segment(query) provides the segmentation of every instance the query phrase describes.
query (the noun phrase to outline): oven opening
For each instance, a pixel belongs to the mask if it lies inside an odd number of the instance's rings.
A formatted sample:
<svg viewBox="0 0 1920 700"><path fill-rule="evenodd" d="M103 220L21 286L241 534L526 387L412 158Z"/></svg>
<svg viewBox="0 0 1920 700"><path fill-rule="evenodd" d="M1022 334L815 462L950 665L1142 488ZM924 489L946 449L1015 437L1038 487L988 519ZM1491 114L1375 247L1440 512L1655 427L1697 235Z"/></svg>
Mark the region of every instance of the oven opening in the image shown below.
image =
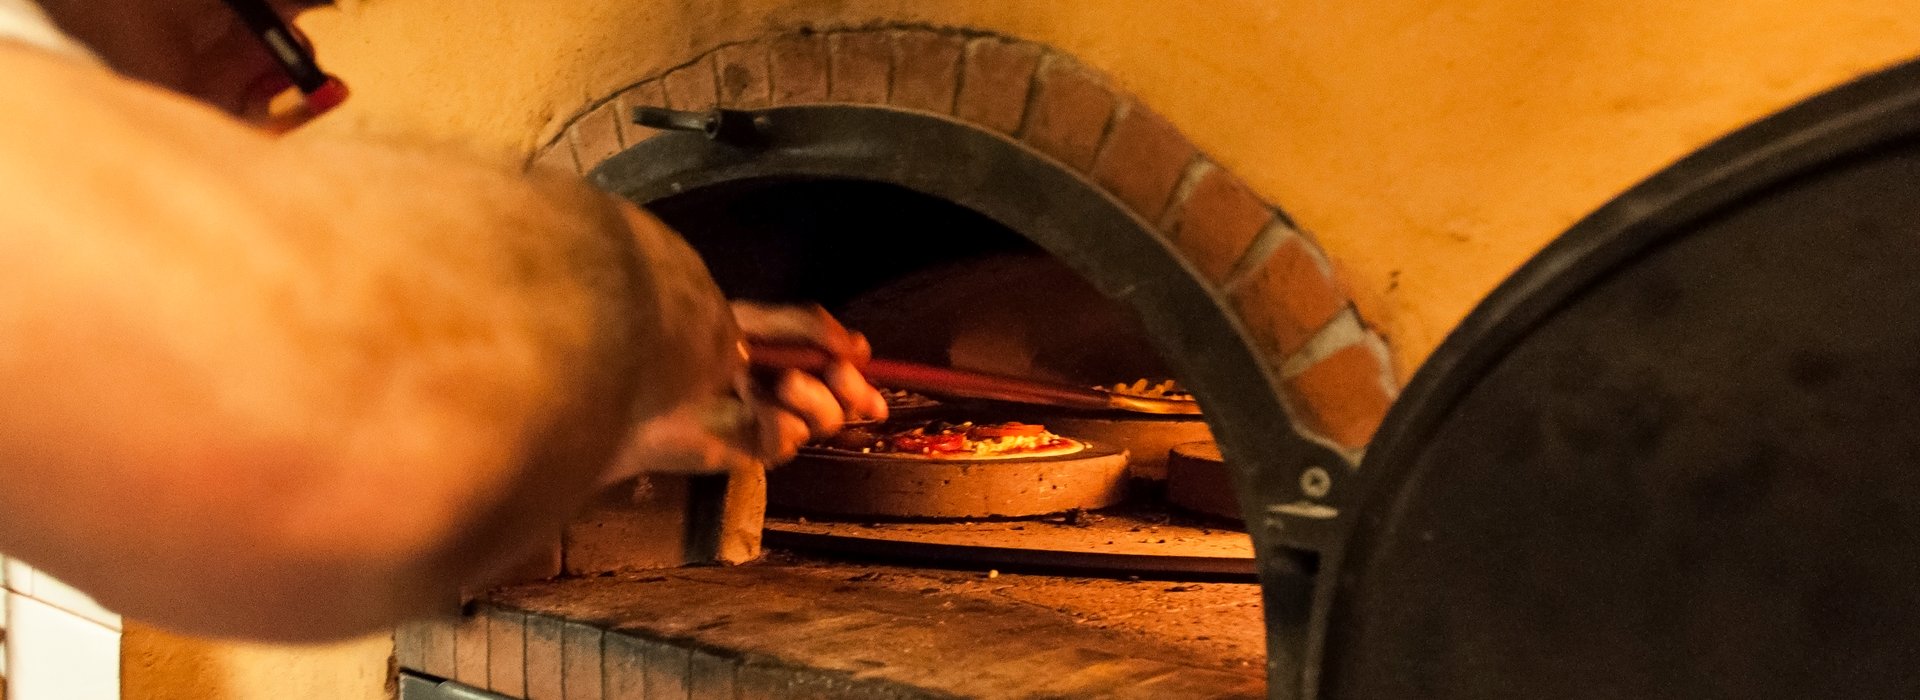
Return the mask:
<svg viewBox="0 0 1920 700"><path fill-rule="evenodd" d="M1206 665L1258 674L1264 640L1252 543L1240 521L1229 478L1203 417L1063 409L936 396L883 387L894 416L882 425L855 425L768 474L767 559L845 569L846 577L891 580L912 591L967 590L1048 605L1095 628L1144 635L1181 648ZM819 305L872 342L875 357L1191 401L1131 308L1104 296L1066 264L1009 228L953 202L887 183L818 178L767 178L718 184L657 200L648 207L695 245L730 298ZM1014 452L943 457L915 436L964 433L972 450L994 450L1009 442ZM1005 431L1041 431L1065 446L1050 450L1020 439L994 441Z"/></svg>
<svg viewBox="0 0 1920 700"><path fill-rule="evenodd" d="M753 111L677 112L615 101L610 109L663 128L592 167L591 181L652 210L697 247L723 288L738 300L818 304L871 339L877 357L934 370L986 372L1091 393L1094 386L1178 402L1188 390L1202 418L966 400L924 384L896 394L893 421L852 427L769 473L737 472L725 483L654 475L634 495L598 503L560 538L560 578L496 590L456 628L428 625L402 631L399 665L439 679L485 678L477 651L487 637L523 638L527 669L566 669L577 656L587 684L669 683L750 697L1090 697L1264 697L1270 680L1287 685L1314 649L1302 631L1315 595L1315 546L1338 511L1340 465L1350 463L1352 412L1282 382L1274 352L1313 336L1325 339L1292 358L1312 377L1332 359L1373 358L1379 349L1331 285L1295 287L1325 274L1307 240L1263 203L1257 241L1203 234L1204 184L1222 178L1220 167L1193 158L1162 217L1001 131L914 110L843 104L798 104ZM1274 301L1300 290L1327 292L1292 305ZM1243 284L1221 286L1241 257Z"/></svg>

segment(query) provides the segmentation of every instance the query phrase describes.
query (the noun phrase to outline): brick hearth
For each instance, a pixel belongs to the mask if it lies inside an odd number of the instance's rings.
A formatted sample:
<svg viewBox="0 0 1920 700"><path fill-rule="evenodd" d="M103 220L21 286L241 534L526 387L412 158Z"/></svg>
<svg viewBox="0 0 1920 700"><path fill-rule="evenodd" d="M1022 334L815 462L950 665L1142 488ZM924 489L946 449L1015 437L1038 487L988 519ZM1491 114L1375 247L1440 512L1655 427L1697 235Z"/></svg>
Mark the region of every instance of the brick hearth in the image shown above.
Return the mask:
<svg viewBox="0 0 1920 700"><path fill-rule="evenodd" d="M725 568L693 568L538 583L499 591L466 619L411 625L398 633L397 659L401 666L517 698L737 698L1176 697L1263 698L1260 622L1256 587L1250 584L1184 584L929 571L856 565L789 562Z"/></svg>

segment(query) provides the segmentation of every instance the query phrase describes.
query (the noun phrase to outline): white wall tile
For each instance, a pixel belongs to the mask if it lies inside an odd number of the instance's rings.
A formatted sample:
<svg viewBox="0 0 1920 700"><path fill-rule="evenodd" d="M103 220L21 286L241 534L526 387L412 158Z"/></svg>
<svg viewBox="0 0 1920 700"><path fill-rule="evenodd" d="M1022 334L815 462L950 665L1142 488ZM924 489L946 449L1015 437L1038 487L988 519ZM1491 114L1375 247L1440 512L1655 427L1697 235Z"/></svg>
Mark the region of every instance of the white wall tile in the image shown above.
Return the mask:
<svg viewBox="0 0 1920 700"><path fill-rule="evenodd" d="M4 570L6 589L20 593L31 595L33 585L34 571L24 563L16 559L8 558L0 561L0 569Z"/></svg>
<svg viewBox="0 0 1920 700"><path fill-rule="evenodd" d="M104 626L24 596L9 593L7 635L8 700L119 700L119 633Z"/></svg>
<svg viewBox="0 0 1920 700"><path fill-rule="evenodd" d="M6 629L11 620L8 611L10 607L11 594L0 590L0 700L4 700L5 696L4 687L7 674L7 638Z"/></svg>
<svg viewBox="0 0 1920 700"><path fill-rule="evenodd" d="M51 577L44 572L35 569L31 597L37 600L113 629L119 631L122 625L120 616L98 604L88 595Z"/></svg>

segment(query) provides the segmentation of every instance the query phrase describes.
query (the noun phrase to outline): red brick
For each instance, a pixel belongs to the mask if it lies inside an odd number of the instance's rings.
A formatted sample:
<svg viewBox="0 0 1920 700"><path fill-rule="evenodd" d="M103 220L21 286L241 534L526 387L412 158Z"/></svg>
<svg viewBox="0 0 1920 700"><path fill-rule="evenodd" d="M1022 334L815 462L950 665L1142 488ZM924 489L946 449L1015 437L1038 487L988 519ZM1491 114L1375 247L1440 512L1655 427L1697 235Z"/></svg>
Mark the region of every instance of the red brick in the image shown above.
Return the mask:
<svg viewBox="0 0 1920 700"><path fill-rule="evenodd" d="M1113 94L1098 75L1065 59L1055 56L1043 61L1035 79L1035 92L1022 133L1023 139L1041 151L1055 157L1077 171L1085 172L1091 170L1117 103Z"/></svg>
<svg viewBox="0 0 1920 700"><path fill-rule="evenodd" d="M618 486L597 499L581 517L567 527L564 537L564 567L569 575L588 575L615 571L670 567L685 564L684 538L687 498L687 478L682 476L653 475L641 478L640 486L629 493Z"/></svg>
<svg viewBox="0 0 1920 700"><path fill-rule="evenodd" d="M1172 234L1173 240L1209 281L1221 285L1251 243L1275 218L1273 210L1232 173L1216 166L1208 166L1180 207Z"/></svg>
<svg viewBox="0 0 1920 700"><path fill-rule="evenodd" d="M1306 344L1309 339L1347 306L1348 300L1335 281L1330 278L1310 248L1311 244L1297 235L1277 249L1260 268L1232 293L1232 300L1244 324L1267 353L1276 367Z"/></svg>
<svg viewBox="0 0 1920 700"><path fill-rule="evenodd" d="M489 631L486 616L478 614L461 619L455 631L455 668L452 678L464 684L476 687L486 687L489 681Z"/></svg>
<svg viewBox="0 0 1920 700"><path fill-rule="evenodd" d="M583 115L569 128L568 134L573 143L574 151L583 172L590 171L608 158L624 150L625 144L619 128L620 116L617 101L609 100Z"/></svg>
<svg viewBox="0 0 1920 700"><path fill-rule="evenodd" d="M1390 374L1386 358L1370 343L1361 342L1336 351L1285 382L1286 390L1310 429L1348 448L1364 447L1379 426L1394 398L1385 381Z"/></svg>
<svg viewBox="0 0 1920 700"><path fill-rule="evenodd" d="M529 614L526 618L525 638L526 696L529 700L564 700L563 674L564 670L563 633L566 624L556 618Z"/></svg>
<svg viewBox="0 0 1920 700"><path fill-rule="evenodd" d="M715 78L714 57L709 54L692 63L669 72L662 78L668 107L681 110L707 110L718 104L718 92Z"/></svg>
<svg viewBox="0 0 1920 700"><path fill-rule="evenodd" d="M562 650L563 660L562 679L564 700L603 700L603 631L580 623L567 622L562 631Z"/></svg>
<svg viewBox="0 0 1920 700"><path fill-rule="evenodd" d="M882 32L838 32L829 36L830 64L830 97L833 101L869 104L886 104L888 96L891 79L891 62L892 48L889 35Z"/></svg>
<svg viewBox="0 0 1920 700"><path fill-rule="evenodd" d="M765 469L752 466L734 470L729 479L719 536L719 558L721 562L737 564L758 559L761 555L767 503L767 482Z"/></svg>
<svg viewBox="0 0 1920 700"><path fill-rule="evenodd" d="M691 697L691 659L692 653L689 649L656 642L647 641L638 643L639 648L634 650L643 653L645 661L645 694L637 697L672 699L677 700Z"/></svg>
<svg viewBox="0 0 1920 700"><path fill-rule="evenodd" d="M429 651L433 642L432 637L431 623L423 621L410 621L397 626L394 635L394 662L397 667L424 671L428 663Z"/></svg>
<svg viewBox="0 0 1920 700"><path fill-rule="evenodd" d="M952 115L958 89L961 58L965 50L964 39L960 36L925 30L907 30L894 35L893 77L890 103L895 106Z"/></svg>
<svg viewBox="0 0 1920 700"><path fill-rule="evenodd" d="M618 112L623 135L623 141L630 146L641 142L659 133L658 130L632 123L632 113L636 107L664 107L668 105L663 80L651 80L631 87L621 92L614 101L618 106Z"/></svg>
<svg viewBox="0 0 1920 700"><path fill-rule="evenodd" d="M735 44L722 47L715 52L719 92L719 104L724 107L750 109L762 108L769 105L770 98L769 53L767 45L763 41L743 44Z"/></svg>
<svg viewBox="0 0 1920 700"><path fill-rule="evenodd" d="M445 678L455 677L458 669L457 641L459 620L455 618L436 618L419 623L424 631L424 662L416 669L428 674Z"/></svg>
<svg viewBox="0 0 1920 700"><path fill-rule="evenodd" d="M829 62L825 37L817 34L797 34L778 37L771 42L769 61L770 86L773 105L783 105L824 102L828 99L828 84Z"/></svg>
<svg viewBox="0 0 1920 700"><path fill-rule="evenodd" d="M1175 188L1197 155L1197 149L1168 121L1143 106L1136 104L1126 109L1118 118L1093 170L1095 180L1148 222L1158 222L1165 212Z"/></svg>
<svg viewBox="0 0 1920 700"><path fill-rule="evenodd" d="M968 42L966 49L965 65L954 114L961 119L1008 134L1014 134L1019 130L1025 116L1034 74L1039 64L1042 51L1036 44L985 37Z"/></svg>
<svg viewBox="0 0 1920 700"><path fill-rule="evenodd" d="M655 695L648 684L647 650L650 644L624 635L614 633L605 635L602 666L605 696L608 700L632 698L672 698L678 700L688 698L685 692Z"/></svg>
<svg viewBox="0 0 1920 700"><path fill-rule="evenodd" d="M738 694L736 687L737 665L733 660L705 653L695 652L690 656L689 671L689 688L691 700L737 700Z"/></svg>
<svg viewBox="0 0 1920 700"><path fill-rule="evenodd" d="M527 696L526 663L527 638L526 633L526 616L520 612L497 609L490 609L487 614L489 642L488 688L494 692L512 697L523 697Z"/></svg>
<svg viewBox="0 0 1920 700"><path fill-rule="evenodd" d="M573 151L570 133L563 133L560 139L544 148L534 156L530 165L532 169L544 170L574 175L580 175L580 169Z"/></svg>

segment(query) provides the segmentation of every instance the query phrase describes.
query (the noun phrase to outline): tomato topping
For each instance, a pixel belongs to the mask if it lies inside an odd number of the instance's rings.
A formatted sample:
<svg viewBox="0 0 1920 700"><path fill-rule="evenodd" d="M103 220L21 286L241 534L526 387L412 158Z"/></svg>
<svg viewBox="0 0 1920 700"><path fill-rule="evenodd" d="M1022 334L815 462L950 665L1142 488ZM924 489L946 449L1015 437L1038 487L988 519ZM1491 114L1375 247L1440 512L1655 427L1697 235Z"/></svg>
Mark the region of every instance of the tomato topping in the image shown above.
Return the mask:
<svg viewBox="0 0 1920 700"><path fill-rule="evenodd" d="M1012 422L1008 423L975 426L968 434L975 439L991 439L995 438L1037 436L1041 435L1046 429L1042 425Z"/></svg>
<svg viewBox="0 0 1920 700"><path fill-rule="evenodd" d="M966 451L966 435L962 433L944 433L931 435L908 433L892 437L893 451L911 453L949 453Z"/></svg>

